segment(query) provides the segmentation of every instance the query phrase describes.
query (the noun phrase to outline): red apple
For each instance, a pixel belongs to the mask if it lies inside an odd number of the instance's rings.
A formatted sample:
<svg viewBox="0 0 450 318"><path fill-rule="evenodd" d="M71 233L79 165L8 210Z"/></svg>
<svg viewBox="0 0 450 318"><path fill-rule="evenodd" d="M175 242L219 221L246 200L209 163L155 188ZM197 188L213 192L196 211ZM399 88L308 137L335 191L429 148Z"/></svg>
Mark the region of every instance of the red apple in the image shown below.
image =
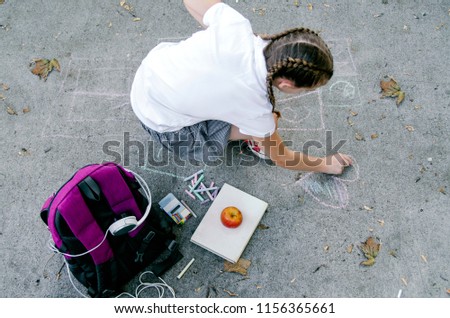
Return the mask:
<svg viewBox="0 0 450 318"><path fill-rule="evenodd" d="M233 206L229 206L224 209L223 210L221 214L221 221L223 225L229 228L235 228L239 226L242 222L243 217L241 211L237 208Z"/></svg>

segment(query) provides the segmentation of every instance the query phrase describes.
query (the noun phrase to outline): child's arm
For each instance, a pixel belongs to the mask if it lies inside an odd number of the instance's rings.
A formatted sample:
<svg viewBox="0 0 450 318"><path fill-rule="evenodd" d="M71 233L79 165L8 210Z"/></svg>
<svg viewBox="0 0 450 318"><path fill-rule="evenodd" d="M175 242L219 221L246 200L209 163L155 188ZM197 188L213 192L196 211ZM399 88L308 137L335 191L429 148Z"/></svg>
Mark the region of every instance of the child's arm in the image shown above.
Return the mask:
<svg viewBox="0 0 450 318"><path fill-rule="evenodd" d="M293 170L297 170L319 172L333 174L341 174L346 166L353 164L351 158L347 155L338 153L336 154L321 158L307 155L301 152L293 151L286 147L283 142L277 131L275 131L270 137L262 138L253 138L261 147L264 153L269 156L272 161L278 166Z"/></svg>
<svg viewBox="0 0 450 318"><path fill-rule="evenodd" d="M183 0L185 6L190 14L204 27L206 26L203 23L203 17L210 7L217 3L221 3L221 0Z"/></svg>

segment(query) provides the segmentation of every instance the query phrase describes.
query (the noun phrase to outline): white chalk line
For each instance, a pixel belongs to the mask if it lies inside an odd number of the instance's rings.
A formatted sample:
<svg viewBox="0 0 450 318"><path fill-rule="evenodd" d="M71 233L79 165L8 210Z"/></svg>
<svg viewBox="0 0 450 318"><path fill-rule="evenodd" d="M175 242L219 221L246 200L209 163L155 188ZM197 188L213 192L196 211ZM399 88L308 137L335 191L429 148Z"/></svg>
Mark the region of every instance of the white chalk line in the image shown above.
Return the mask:
<svg viewBox="0 0 450 318"><path fill-rule="evenodd" d="M323 118L323 102L321 96L321 92L320 94L321 89L317 89L317 90L300 94L292 97L286 98L280 100L279 103L285 103L289 101L296 100L313 94L317 95L318 101L319 111L318 111L320 119L320 127L312 128L289 127L279 127L278 130L283 131L320 131L326 128L325 127L325 126ZM309 115L297 121L298 122L299 122L303 121L309 117L310 113L309 111ZM293 120L289 120L283 119L289 122L294 123L294 121ZM286 107L286 108L291 110L293 111L291 107Z"/></svg>

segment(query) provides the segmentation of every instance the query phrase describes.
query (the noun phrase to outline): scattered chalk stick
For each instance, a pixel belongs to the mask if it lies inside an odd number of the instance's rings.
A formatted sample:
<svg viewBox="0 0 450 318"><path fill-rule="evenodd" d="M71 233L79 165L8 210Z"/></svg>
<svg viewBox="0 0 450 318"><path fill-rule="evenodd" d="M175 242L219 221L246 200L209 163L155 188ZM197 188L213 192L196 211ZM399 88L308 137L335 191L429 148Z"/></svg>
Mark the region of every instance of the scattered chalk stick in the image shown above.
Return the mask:
<svg viewBox="0 0 450 318"><path fill-rule="evenodd" d="M188 181L193 178L195 178L195 176L197 176L202 173L203 173L203 169L202 169L198 171L192 175L188 177L184 178L184 181Z"/></svg>
<svg viewBox="0 0 450 318"><path fill-rule="evenodd" d="M195 258L192 258L192 259L184 268L177 277L177 279L181 279L182 277L190 267L195 260Z"/></svg>

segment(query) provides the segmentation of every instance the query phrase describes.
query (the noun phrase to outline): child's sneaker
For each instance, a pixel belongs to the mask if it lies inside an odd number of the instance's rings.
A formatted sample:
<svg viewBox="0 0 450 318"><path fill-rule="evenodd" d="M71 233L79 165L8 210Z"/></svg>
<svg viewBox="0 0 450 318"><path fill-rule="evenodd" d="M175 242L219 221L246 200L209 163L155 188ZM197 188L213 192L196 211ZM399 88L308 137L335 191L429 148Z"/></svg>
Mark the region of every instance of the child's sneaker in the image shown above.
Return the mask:
<svg viewBox="0 0 450 318"><path fill-rule="evenodd" d="M265 160L270 160L270 157L269 157L263 153L261 149L255 141L251 140L245 140L244 139L243 144L246 145L249 150L258 157Z"/></svg>

